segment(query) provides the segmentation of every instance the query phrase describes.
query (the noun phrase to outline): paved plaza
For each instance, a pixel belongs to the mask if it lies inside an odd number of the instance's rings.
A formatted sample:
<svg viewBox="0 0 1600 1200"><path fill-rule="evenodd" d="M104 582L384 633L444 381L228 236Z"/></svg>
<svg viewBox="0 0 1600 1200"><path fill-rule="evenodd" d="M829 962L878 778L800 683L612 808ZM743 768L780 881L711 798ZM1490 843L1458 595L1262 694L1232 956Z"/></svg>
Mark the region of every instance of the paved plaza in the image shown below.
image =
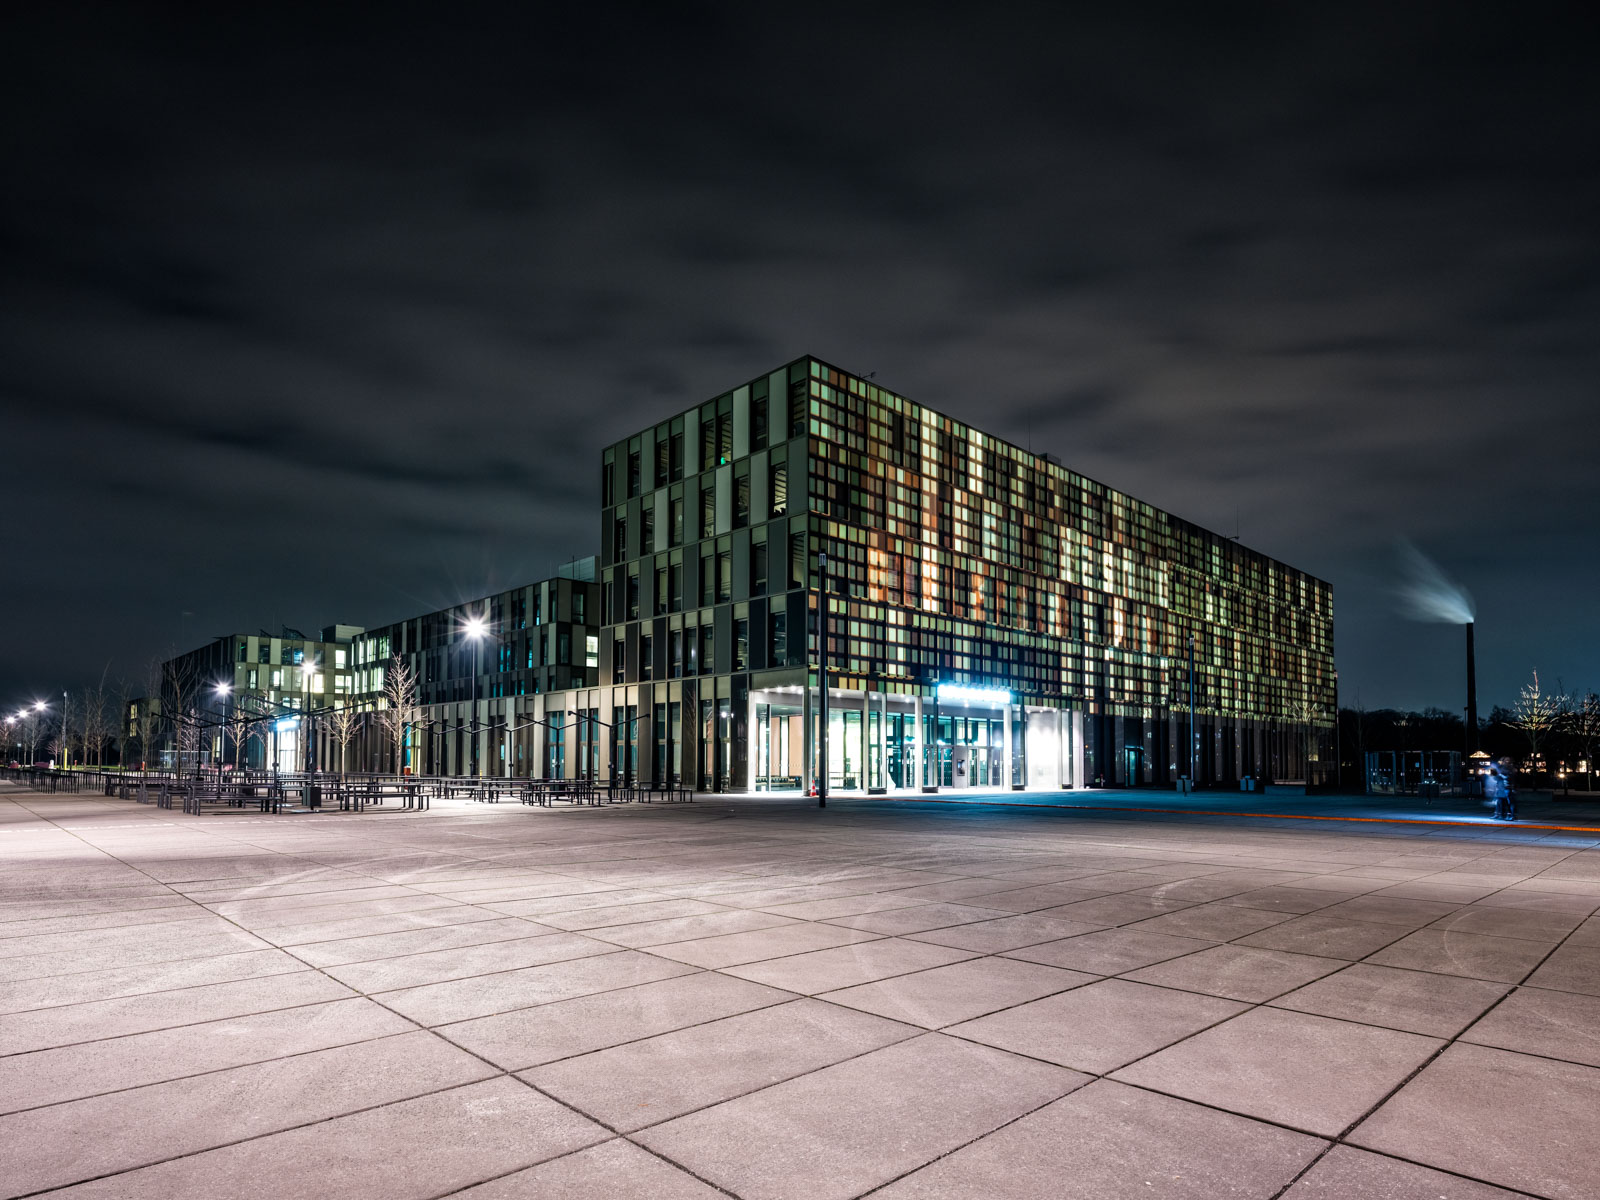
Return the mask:
<svg viewBox="0 0 1600 1200"><path fill-rule="evenodd" d="M418 813L191 817L91 796L43 796L0 785L0 1195L167 1200L626 1198L788 1200L1123 1197L1451 1200L1600 1196L1600 831L890 802L712 799L689 805L548 809L457 803Z"/></svg>

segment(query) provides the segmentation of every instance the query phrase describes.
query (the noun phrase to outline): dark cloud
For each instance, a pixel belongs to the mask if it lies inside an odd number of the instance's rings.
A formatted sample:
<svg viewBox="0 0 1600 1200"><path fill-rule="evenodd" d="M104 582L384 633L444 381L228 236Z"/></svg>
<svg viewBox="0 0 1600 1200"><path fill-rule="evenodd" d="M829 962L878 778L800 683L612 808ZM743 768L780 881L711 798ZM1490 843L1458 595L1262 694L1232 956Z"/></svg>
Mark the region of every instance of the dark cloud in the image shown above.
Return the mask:
<svg viewBox="0 0 1600 1200"><path fill-rule="evenodd" d="M594 548L597 452L607 442L807 351L1036 449L1334 581L1342 680L1369 704L1451 703L1458 655L1386 604L1389 542L1407 534L1464 580L1480 603L1481 690L1504 700L1529 668L1600 684L1588 596L1595 592L1592 383L1600 372L1600 162L1590 153L1598 86L1569 11L1292 6L1233 3L1092 11L1040 3L934 10L893 6L459 7L446 13L39 6L11 18L0 58L8 187L0 197L0 379L12 570L0 583L0 619L17 631L0 660L0 696L69 686L114 659L122 672L200 630L383 621L527 580Z"/></svg>

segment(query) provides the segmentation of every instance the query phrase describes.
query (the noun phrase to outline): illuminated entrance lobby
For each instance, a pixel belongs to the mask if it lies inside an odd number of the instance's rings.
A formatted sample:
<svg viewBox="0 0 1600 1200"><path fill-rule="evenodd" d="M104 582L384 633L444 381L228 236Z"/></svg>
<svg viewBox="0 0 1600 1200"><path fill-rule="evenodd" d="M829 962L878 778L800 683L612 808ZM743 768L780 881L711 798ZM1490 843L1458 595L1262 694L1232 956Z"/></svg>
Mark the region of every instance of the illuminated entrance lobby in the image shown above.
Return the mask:
<svg viewBox="0 0 1600 1200"><path fill-rule="evenodd" d="M604 727L637 730L639 775L704 791L793 792L817 785L825 758L828 791L850 793L1172 786L1181 776L1221 785L1242 778L1305 778L1329 748L1334 707L1332 596L1327 583L1022 449L812 358L802 358L613 445L602 453L601 661L595 707Z"/></svg>
<svg viewBox="0 0 1600 1200"><path fill-rule="evenodd" d="M1080 785L1082 733L1078 715L1058 708L1020 704L1008 690L949 683L938 685L932 698L832 690L828 720L829 789L889 793L937 788L1025 789L1056 790ZM807 724L812 745L820 745L821 716L803 690L754 692L753 791L794 791L806 787Z"/></svg>

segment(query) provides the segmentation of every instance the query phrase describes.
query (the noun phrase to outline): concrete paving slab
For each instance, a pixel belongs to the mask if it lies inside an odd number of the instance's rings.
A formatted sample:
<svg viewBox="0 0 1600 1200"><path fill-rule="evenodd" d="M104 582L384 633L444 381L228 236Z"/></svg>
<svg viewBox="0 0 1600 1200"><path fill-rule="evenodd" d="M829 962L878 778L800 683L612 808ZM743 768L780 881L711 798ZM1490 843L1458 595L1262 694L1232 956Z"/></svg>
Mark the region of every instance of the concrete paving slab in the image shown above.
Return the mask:
<svg viewBox="0 0 1600 1200"><path fill-rule="evenodd" d="M1270 1200L1324 1149L1325 1143L1308 1136L1109 1081L1097 1081L873 1193L874 1200L947 1200L954 1197L982 1197L986 1200L1109 1200L1124 1197L1157 1197L1163 1200L1213 1200L1221 1196Z"/></svg>
<svg viewBox="0 0 1600 1200"><path fill-rule="evenodd" d="M640 1132L636 1140L745 1200L844 1200L887 1182L1088 1082L1082 1075L936 1034L927 1034Z"/></svg>
<svg viewBox="0 0 1600 1200"><path fill-rule="evenodd" d="M1119 980L1104 980L949 1028L950 1034L1090 1073L1104 1074L1244 1011L1244 1005L1224 999Z"/></svg>
<svg viewBox="0 0 1600 1200"><path fill-rule="evenodd" d="M417 1098L157 1165L50 1194L72 1200L325 1200L427 1200L609 1139L607 1131L511 1078L500 1078Z"/></svg>
<svg viewBox="0 0 1600 1200"><path fill-rule="evenodd" d="M1264 1002L1348 966L1347 961L1229 944L1213 946L1127 973L1130 980L1254 1003Z"/></svg>
<svg viewBox="0 0 1600 1200"><path fill-rule="evenodd" d="M1531 1194L1565 1200L1600 1195L1600 1157L1595 1156L1595 1113L1600 1107L1600 1069L1456 1042L1349 1136L1351 1143Z"/></svg>
<svg viewBox="0 0 1600 1200"><path fill-rule="evenodd" d="M662 957L704 968L719 969L879 939L880 935L823 924L801 923L656 945L650 949Z"/></svg>
<svg viewBox="0 0 1600 1200"><path fill-rule="evenodd" d="M755 1091L920 1034L919 1028L813 1000L799 1000L705 1023L527 1071L521 1076L538 1088L620 1132L630 1132Z"/></svg>
<svg viewBox="0 0 1600 1200"><path fill-rule="evenodd" d="M367 999L350 999L90 1042L0 1058L0 1113L8 1113L170 1080L413 1031L415 1026Z"/></svg>
<svg viewBox="0 0 1600 1200"><path fill-rule="evenodd" d="M595 955L616 953L615 945L569 933L550 933L536 936L426 952L323 968L325 973L361 992L374 993L512 970Z"/></svg>
<svg viewBox="0 0 1600 1200"><path fill-rule="evenodd" d="M619 1197L647 1197L651 1200L720 1200L727 1195L626 1140L616 1139L454 1194L453 1200L613 1200Z"/></svg>
<svg viewBox="0 0 1600 1200"><path fill-rule="evenodd" d="M1524 1195L1345 1145L1338 1145L1333 1148L1283 1194L1283 1200L1509 1200Z"/></svg>
<svg viewBox="0 0 1600 1200"><path fill-rule="evenodd" d="M0 1196L18 1196L94 1178L276 1131L478 1080L494 1073L484 1063L428 1034L416 1032L25 1111L0 1118L0 1143L6 1146L6 1170L0 1180Z"/></svg>
<svg viewBox="0 0 1600 1200"><path fill-rule="evenodd" d="M1337 1135L1364 1115L1439 1049L1442 1040L1293 1012L1258 1007L1117 1072L1116 1079L1329 1138Z"/></svg>
<svg viewBox="0 0 1600 1200"><path fill-rule="evenodd" d="M940 1028L1096 981L1099 976L998 957L987 956L821 994L827 1001L928 1028Z"/></svg>
<svg viewBox="0 0 1600 1200"><path fill-rule="evenodd" d="M540 966L380 993L383 1004L428 1027L629 987L692 972L694 968L630 949Z"/></svg>
<svg viewBox="0 0 1600 1200"><path fill-rule="evenodd" d="M1550 953L1550 944L1425 927L1368 956L1366 961L1381 965L1509 983L1520 982Z"/></svg>
<svg viewBox="0 0 1600 1200"><path fill-rule="evenodd" d="M1343 919L1313 912L1239 939L1238 944L1324 957L1359 960L1400 939L1407 933L1406 927Z"/></svg>
<svg viewBox="0 0 1600 1200"><path fill-rule="evenodd" d="M699 972L438 1027L437 1033L507 1070L519 1070L795 999L795 994L714 972Z"/></svg>
<svg viewBox="0 0 1600 1200"><path fill-rule="evenodd" d="M1600 996L1548 990L1525 986L1510 995L1461 1036L1461 1041L1600 1067Z"/></svg>
<svg viewBox="0 0 1600 1200"><path fill-rule="evenodd" d="M297 945L294 949L294 957L317 967L328 967L530 937L555 932L548 927L519 918L503 918L454 925L436 926L387 934L377 934Z"/></svg>
<svg viewBox="0 0 1600 1200"><path fill-rule="evenodd" d="M1205 950L1212 944L1201 940L1146 932L1135 929L1110 929L1005 952L1007 957L1102 975L1116 975L1158 962Z"/></svg>
<svg viewBox="0 0 1600 1200"><path fill-rule="evenodd" d="M354 996L353 990L319 973L307 970L76 1004L68 1004L13 1014L0 1021L0 1056L254 1013L301 1006Z"/></svg>
<svg viewBox="0 0 1600 1200"><path fill-rule="evenodd" d="M800 994L811 995L943 965L974 957L973 952L897 938L875 940L724 968L726 973Z"/></svg>
<svg viewBox="0 0 1600 1200"><path fill-rule="evenodd" d="M1531 986L1600 996L1600 945L1563 945L1554 950L1527 980Z"/></svg>
<svg viewBox="0 0 1600 1200"><path fill-rule="evenodd" d="M1509 984L1413 971L1359 962L1272 1001L1272 1006L1447 1039L1458 1034L1509 992Z"/></svg>

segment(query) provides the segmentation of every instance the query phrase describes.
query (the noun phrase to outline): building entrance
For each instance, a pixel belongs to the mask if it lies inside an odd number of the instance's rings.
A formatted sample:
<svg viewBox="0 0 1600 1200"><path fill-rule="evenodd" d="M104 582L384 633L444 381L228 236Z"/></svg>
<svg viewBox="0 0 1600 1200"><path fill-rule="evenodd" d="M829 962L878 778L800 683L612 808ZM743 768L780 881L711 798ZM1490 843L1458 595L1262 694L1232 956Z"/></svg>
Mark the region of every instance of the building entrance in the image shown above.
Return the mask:
<svg viewBox="0 0 1600 1200"><path fill-rule="evenodd" d="M804 756L802 711L799 706L758 703L755 707L754 791L797 791L801 790Z"/></svg>

